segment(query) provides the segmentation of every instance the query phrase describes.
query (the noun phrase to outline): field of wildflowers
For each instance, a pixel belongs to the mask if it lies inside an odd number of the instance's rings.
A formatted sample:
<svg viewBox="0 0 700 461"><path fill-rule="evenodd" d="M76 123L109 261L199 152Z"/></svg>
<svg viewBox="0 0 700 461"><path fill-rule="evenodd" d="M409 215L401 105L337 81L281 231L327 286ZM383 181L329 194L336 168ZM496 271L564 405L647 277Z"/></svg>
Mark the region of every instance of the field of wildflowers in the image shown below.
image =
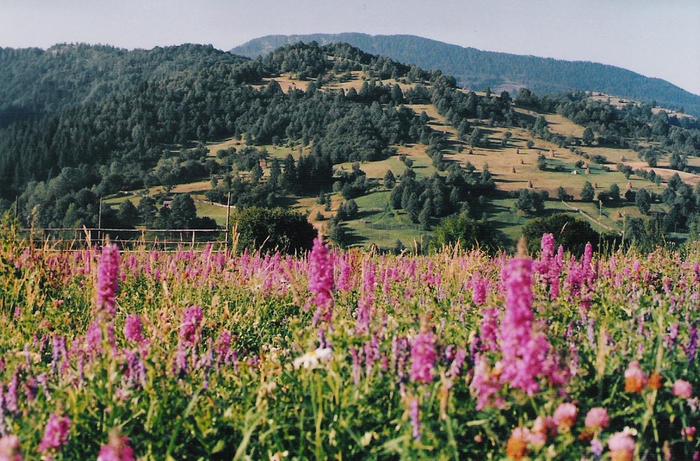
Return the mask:
<svg viewBox="0 0 700 461"><path fill-rule="evenodd" d="M66 460L331 459L599 459L621 461L656 459L700 460L698 439L700 375L697 354L700 317L700 250L595 255L589 247L581 260L572 257L545 235L539 256L491 257L479 252L446 251L432 256L386 256L331 250L319 239L309 257L252 254L228 255L211 249L166 253L146 251L121 252L113 246L76 252L50 252L17 240L6 227L0 242L0 461L46 459Z"/></svg>

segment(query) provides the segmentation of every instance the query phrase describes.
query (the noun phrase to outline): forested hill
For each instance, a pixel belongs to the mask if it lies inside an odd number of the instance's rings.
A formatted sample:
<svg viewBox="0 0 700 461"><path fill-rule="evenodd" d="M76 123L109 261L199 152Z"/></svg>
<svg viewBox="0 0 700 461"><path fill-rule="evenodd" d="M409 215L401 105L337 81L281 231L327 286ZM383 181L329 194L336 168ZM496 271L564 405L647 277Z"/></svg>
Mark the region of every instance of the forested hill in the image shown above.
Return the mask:
<svg viewBox="0 0 700 461"><path fill-rule="evenodd" d="M456 77L462 85L479 90L488 87L497 90L505 89L512 92L515 88L526 87L538 93L560 93L572 91L594 91L647 102L655 101L662 106L675 109L682 108L689 114L700 116L700 96L688 92L662 79L650 78L622 68L590 62L561 60L478 50L474 48L466 48L416 36L406 35L370 35L358 33L337 34L281 35L271 35L252 40L230 51L236 54L255 58L287 43L316 41L320 44L346 42L369 53L386 56L399 61L417 65L426 69L439 70Z"/></svg>
<svg viewBox="0 0 700 461"><path fill-rule="evenodd" d="M78 44L58 44L46 50L35 48L22 49L0 48L0 126L14 120L18 117L59 111L66 108L93 102L98 102L115 94L132 91L144 83L155 79L174 78L197 72L215 65L232 65L244 62L245 58L220 51L210 46L188 44L180 46L160 47L149 50L127 50L109 46Z"/></svg>
<svg viewBox="0 0 700 461"><path fill-rule="evenodd" d="M391 144L416 141L427 130L426 122L408 109L391 104L393 87L371 84L353 97L315 90L315 86L284 92L271 77L287 71L322 84L318 77L362 71L374 80L409 76L427 82L434 75L343 45L293 45L278 50L254 62L210 47L190 45L141 51L127 51L109 47L80 45L57 46L46 51L3 49L0 53L0 109L4 118L0 133L0 211L17 195L28 216L38 209L42 225L59 225L71 205L77 211L70 222L84 222L79 210L94 208L96 197L150 185L173 184L186 177L207 177L219 168L202 150L186 150L198 143L229 137L243 138L249 144L279 143L281 139L314 145L314 156L301 159L295 183L318 189L318 181L332 180L331 163L385 157ZM454 80L437 75L446 86L454 85Z"/></svg>

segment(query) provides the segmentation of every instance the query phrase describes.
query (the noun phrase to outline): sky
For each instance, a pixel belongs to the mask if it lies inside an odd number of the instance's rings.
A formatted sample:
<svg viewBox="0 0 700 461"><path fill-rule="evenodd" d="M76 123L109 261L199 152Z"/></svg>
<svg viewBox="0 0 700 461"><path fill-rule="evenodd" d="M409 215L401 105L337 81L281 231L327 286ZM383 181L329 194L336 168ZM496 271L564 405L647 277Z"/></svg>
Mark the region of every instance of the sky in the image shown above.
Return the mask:
<svg viewBox="0 0 700 461"><path fill-rule="evenodd" d="M342 0L253 0L0 0L0 47L49 47L55 43L72 42L98 43L130 48L147 48L185 43L205 43L226 50L262 35L285 34L360 32L372 34L412 34L479 49L575 60L587 60L620 66L648 76L662 78L696 94L700 94L700 0Z"/></svg>

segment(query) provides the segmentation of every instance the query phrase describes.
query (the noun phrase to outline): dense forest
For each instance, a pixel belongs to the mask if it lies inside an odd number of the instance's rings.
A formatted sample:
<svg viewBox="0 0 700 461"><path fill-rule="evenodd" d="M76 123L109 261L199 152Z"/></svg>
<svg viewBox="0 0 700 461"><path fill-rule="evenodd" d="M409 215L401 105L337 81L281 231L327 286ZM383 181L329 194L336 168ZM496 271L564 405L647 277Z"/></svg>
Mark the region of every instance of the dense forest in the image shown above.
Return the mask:
<svg viewBox="0 0 700 461"><path fill-rule="evenodd" d="M669 108L683 108L687 113L700 116L700 96L688 92L664 80L646 77L631 71L613 66L581 61L576 62L479 50L474 48L468 48L410 35L370 35L358 33L345 33L341 34L275 35L258 38L232 49L233 53L254 58L286 44L301 41L308 42L315 41L322 44L343 42L348 43L370 53L387 56L402 62L414 64L426 69L440 70L456 77L460 84L470 88L483 89L487 87L510 90L526 87L538 93L553 94L575 91L595 91L648 102L654 101Z"/></svg>

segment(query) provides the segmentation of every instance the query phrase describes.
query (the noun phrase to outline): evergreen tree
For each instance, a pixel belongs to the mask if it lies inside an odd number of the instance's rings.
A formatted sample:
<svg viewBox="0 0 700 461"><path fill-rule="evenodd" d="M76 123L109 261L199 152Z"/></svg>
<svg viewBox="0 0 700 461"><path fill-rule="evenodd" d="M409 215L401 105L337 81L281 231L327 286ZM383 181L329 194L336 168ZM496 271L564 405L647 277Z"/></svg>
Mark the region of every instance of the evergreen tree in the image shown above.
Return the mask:
<svg viewBox="0 0 700 461"><path fill-rule="evenodd" d="M635 202L641 213L648 214L650 210L651 206L651 201L650 196L646 189L641 189L637 190L635 197Z"/></svg>
<svg viewBox="0 0 700 461"><path fill-rule="evenodd" d="M430 226L430 219L433 213L433 209L432 200L428 197L424 202L421 210L418 216L418 221L420 225L423 230L428 230Z"/></svg>
<svg viewBox="0 0 700 461"><path fill-rule="evenodd" d="M590 182L586 182L583 187L581 193L581 200L585 202L592 202L595 196L595 192Z"/></svg>
<svg viewBox="0 0 700 461"><path fill-rule="evenodd" d="M141 223L147 227L152 227L154 223L157 216L158 211L156 207L155 200L148 195L142 198L137 209Z"/></svg>
<svg viewBox="0 0 700 461"><path fill-rule="evenodd" d="M395 185L396 181L393 172L389 169L384 176L383 181L384 186L388 189L393 189Z"/></svg>
<svg viewBox="0 0 700 461"><path fill-rule="evenodd" d="M185 229L195 228L197 223L197 217L196 208L193 198L188 194L179 194L175 196L170 205L171 214L170 215L171 224L174 228Z"/></svg>
<svg viewBox="0 0 700 461"><path fill-rule="evenodd" d="M120 204L117 214L117 220L119 221L120 227L131 228L135 227L139 221L139 212L130 200L126 200Z"/></svg>

